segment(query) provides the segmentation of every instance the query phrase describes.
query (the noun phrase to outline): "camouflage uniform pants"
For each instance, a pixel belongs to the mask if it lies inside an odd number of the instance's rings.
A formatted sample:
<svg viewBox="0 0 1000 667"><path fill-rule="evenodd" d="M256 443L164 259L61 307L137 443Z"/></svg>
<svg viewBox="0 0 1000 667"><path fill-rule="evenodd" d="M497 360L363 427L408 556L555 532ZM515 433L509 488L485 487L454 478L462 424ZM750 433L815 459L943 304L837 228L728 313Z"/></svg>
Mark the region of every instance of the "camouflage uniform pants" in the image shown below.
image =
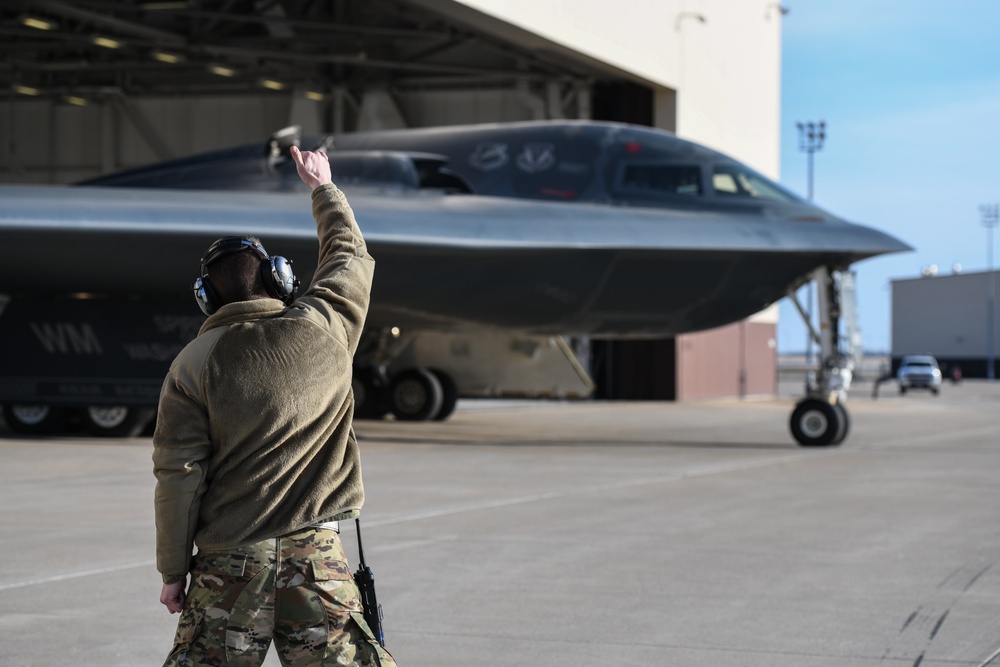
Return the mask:
<svg viewBox="0 0 1000 667"><path fill-rule="evenodd" d="M393 658L376 642L362 615L362 605L337 532L328 529L310 528L286 536L221 552L201 551L194 558L191 581L178 626L173 647L164 666L261 666L273 638L282 665L302 666L349 665L380 667L396 667Z"/></svg>

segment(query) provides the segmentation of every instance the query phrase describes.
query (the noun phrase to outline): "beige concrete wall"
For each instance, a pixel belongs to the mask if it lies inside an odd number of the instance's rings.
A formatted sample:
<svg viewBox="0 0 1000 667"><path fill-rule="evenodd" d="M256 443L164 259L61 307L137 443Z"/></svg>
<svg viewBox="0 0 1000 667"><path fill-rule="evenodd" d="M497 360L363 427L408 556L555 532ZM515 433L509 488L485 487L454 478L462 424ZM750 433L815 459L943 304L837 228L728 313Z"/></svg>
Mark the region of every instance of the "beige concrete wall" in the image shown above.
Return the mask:
<svg viewBox="0 0 1000 667"><path fill-rule="evenodd" d="M606 0L601 2L574 0L418 0L410 0L415 4L421 5L537 50L566 50L589 57L617 74L626 73L632 77L652 84L675 88L678 84L677 43L671 36L675 29L675 21L685 2L680 0ZM728 0L732 5L741 0Z"/></svg>
<svg viewBox="0 0 1000 667"><path fill-rule="evenodd" d="M740 0L704 0L685 3L687 11L695 11L706 18L705 23L689 18L683 19L674 35L678 41L677 50L679 61L677 135L710 146L745 162L767 176L777 179L780 175L780 137L781 13L775 3Z"/></svg>

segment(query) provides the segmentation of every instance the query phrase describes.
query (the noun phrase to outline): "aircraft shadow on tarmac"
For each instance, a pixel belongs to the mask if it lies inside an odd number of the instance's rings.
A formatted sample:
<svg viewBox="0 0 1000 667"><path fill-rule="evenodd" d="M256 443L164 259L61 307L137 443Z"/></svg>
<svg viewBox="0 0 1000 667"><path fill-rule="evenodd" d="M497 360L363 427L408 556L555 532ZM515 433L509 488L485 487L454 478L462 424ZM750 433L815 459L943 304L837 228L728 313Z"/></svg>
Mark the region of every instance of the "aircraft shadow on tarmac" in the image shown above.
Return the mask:
<svg viewBox="0 0 1000 667"><path fill-rule="evenodd" d="M599 448L622 447L712 449L753 450L796 450L800 449L792 442L760 442L741 440L729 442L713 441L701 442L683 438L657 440L620 438L615 437L583 439L571 436L552 438L499 438L490 435L458 434L454 437L443 437L438 435L422 434L418 432L370 435L359 432L357 436L360 445L381 443L390 444L414 444L465 447L490 447L494 446L527 448L558 447L590 447Z"/></svg>

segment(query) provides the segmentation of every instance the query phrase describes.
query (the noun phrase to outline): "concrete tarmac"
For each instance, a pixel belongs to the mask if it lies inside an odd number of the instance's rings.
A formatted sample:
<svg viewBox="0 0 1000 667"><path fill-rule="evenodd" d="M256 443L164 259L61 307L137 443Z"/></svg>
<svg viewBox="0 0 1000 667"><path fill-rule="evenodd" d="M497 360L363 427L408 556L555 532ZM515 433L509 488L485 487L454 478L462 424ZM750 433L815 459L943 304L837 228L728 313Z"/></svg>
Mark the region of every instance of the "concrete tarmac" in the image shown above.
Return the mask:
<svg viewBox="0 0 1000 667"><path fill-rule="evenodd" d="M728 667L1000 666L1000 383L968 382L945 386L940 397L915 392L901 398L890 382L876 401L864 387L851 399L852 433L841 447L806 449L795 447L787 430L792 397L695 403L515 403L466 401L447 423L358 422L368 498L364 514L366 557L376 576L389 647L402 667L516 664L570 666L639 664ZM29 439L2 433L0 445L0 666L131 666L160 664L169 650L176 621L158 602L159 580L155 568L149 438L110 441L76 437ZM342 533L355 568L354 530ZM273 650L265 664L279 665Z"/></svg>

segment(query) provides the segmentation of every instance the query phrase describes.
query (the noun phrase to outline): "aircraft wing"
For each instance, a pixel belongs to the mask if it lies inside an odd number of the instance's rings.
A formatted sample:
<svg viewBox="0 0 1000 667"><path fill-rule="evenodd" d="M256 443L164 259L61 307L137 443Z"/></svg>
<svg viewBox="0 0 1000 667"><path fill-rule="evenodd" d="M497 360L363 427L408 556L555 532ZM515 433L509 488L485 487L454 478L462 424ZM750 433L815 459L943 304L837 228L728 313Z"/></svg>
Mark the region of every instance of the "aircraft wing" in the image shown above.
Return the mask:
<svg viewBox="0 0 1000 667"><path fill-rule="evenodd" d="M846 265L867 257L907 249L902 243L876 230L841 222L820 224L769 220L757 216L635 208L594 204L572 205L491 197L430 195L392 196L367 193L348 196L377 264L369 326L397 326L405 328L503 327L528 333L630 336L670 335L712 327L743 318L783 297L819 265ZM0 236L8 258L0 267L0 294L35 296L81 294L120 298L167 299L188 298L204 249L220 235L257 234L272 253L288 256L305 284L314 270L318 250L308 194L61 187L1 186Z"/></svg>
<svg viewBox="0 0 1000 667"><path fill-rule="evenodd" d="M391 131L339 137L330 165L353 207L377 266L365 337L354 365L355 413L375 418L390 409L397 419L445 419L460 395L482 395L460 372L470 366L468 339L495 341L489 358L507 362L513 350L534 360L540 337L668 337L737 322L777 301L812 279L822 282L828 321L839 313L832 275L857 261L909 247L882 232L838 219L729 157L661 131L620 124L557 121ZM149 407L156 399L166 366L204 322L190 291L204 251L220 235L253 234L273 253L290 258L301 281L309 283L319 251L307 192L292 192L298 180L286 153L297 137L282 131L266 142L104 176L79 187L0 187L0 239L6 255L0 266L0 324L8 352L0 382L0 400L22 405L24 416L5 408L5 416L27 431L42 432L70 412L99 405ZM792 413L792 431L802 444L835 444L847 436L847 417L835 399L844 374L832 321L823 331L824 355L816 391ZM418 340L446 343L447 353L467 347L446 369L432 349L404 362L400 347ZM109 429L89 418L90 428ZM483 391L497 390L492 377ZM142 414L127 426L142 426Z"/></svg>

